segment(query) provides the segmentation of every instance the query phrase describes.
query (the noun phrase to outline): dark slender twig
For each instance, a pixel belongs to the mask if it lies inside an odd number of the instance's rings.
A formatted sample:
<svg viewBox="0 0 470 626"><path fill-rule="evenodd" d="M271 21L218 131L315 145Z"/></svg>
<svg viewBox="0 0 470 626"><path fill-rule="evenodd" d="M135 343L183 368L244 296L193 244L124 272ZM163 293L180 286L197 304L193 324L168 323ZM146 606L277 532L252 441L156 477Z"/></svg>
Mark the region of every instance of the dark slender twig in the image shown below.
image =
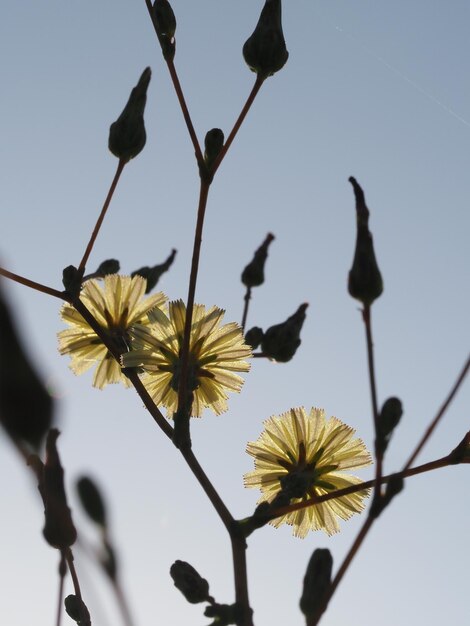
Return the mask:
<svg viewBox="0 0 470 626"><path fill-rule="evenodd" d="M112 583L113 587L121 613L125 626L133 626L134 623L131 615L127 600L120 583L118 580L113 580Z"/></svg>
<svg viewBox="0 0 470 626"><path fill-rule="evenodd" d="M65 578L66 570L66 565L64 556L61 552L59 568L59 585L58 600L57 611L56 626L61 626L62 609L63 601L64 582Z"/></svg>
<svg viewBox="0 0 470 626"><path fill-rule="evenodd" d="M254 84L254 85L240 114L221 151L215 161L212 169L212 173L215 174L230 147L257 95L264 81L258 74Z"/></svg>
<svg viewBox="0 0 470 626"><path fill-rule="evenodd" d="M64 549L63 555L65 559L70 573L72 578L75 594L80 602L80 607L82 608L83 599L82 596L79 581L74 564L73 554L70 548ZM82 618L83 626L91 626L91 620L82 612Z"/></svg>
<svg viewBox="0 0 470 626"><path fill-rule="evenodd" d="M244 308L242 318L241 326L243 330L245 329L248 312L249 307L249 303L251 299L251 287L248 286L244 297Z"/></svg>
<svg viewBox="0 0 470 626"><path fill-rule="evenodd" d="M232 554L234 570L235 588L236 601L243 609L242 622L242 626L253 626L252 612L249 601L247 574L246 551L247 547L245 538L235 535L232 532L231 537Z"/></svg>
<svg viewBox="0 0 470 626"><path fill-rule="evenodd" d="M55 289L42 284L36 282L24 277L13 273L5 269L0 267L0 275L1 275L13 281L38 291L54 297L58 298L62 300L67 300L66 294Z"/></svg>
<svg viewBox="0 0 470 626"><path fill-rule="evenodd" d="M438 411L436 415L425 432L422 438L411 455L404 467L404 470L408 469L415 460L439 423L456 394L463 382L470 368L470 356L469 356L458 376L456 381L445 400Z"/></svg>
<svg viewBox="0 0 470 626"><path fill-rule="evenodd" d="M92 250L112 198L125 165L127 161L119 160L116 172L113 179L103 206L87 246L79 266L79 272L84 273L85 267Z"/></svg>

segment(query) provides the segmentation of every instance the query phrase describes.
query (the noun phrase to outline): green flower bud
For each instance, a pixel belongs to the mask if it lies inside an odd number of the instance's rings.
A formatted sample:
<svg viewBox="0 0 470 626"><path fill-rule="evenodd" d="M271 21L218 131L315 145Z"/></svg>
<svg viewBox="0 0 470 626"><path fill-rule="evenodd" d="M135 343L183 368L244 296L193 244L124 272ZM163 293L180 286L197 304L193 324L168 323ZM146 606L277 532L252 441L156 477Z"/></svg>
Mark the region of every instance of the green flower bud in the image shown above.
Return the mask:
<svg viewBox="0 0 470 626"><path fill-rule="evenodd" d="M167 272L173 263L177 250L172 248L172 251L164 263L152 267L144 266L131 273L132 278L136 275L141 276L147 280L146 292L147 294L154 289L163 273Z"/></svg>
<svg viewBox="0 0 470 626"><path fill-rule="evenodd" d="M109 259L102 262L99 266L96 271L96 276L102 276L119 273L120 268L120 264L118 260L114 259Z"/></svg>
<svg viewBox="0 0 470 626"><path fill-rule="evenodd" d="M309 561L303 583L303 590L300 602L300 608L304 615L308 617L322 614L326 608L327 601L325 602L331 583L331 577L333 562L332 555L328 549L316 549Z"/></svg>
<svg viewBox="0 0 470 626"><path fill-rule="evenodd" d="M249 345L254 349L258 348L263 338L264 334L260 327L254 327L245 333L245 342Z"/></svg>
<svg viewBox="0 0 470 626"><path fill-rule="evenodd" d="M204 160L206 165L209 170L211 169L213 164L217 158L224 145L224 134L222 130L218 128L214 128L206 133L205 140L205 145Z"/></svg>
<svg viewBox="0 0 470 626"><path fill-rule="evenodd" d="M66 291L72 295L78 296L81 288L83 275L74 265L70 265L63 269L62 276L62 282Z"/></svg>
<svg viewBox="0 0 470 626"><path fill-rule="evenodd" d="M40 448L53 420L54 401L27 355L15 327L13 316L0 290L0 424L14 441L26 442L36 450Z"/></svg>
<svg viewBox="0 0 470 626"><path fill-rule="evenodd" d="M107 526L106 511L105 503L97 486L93 480L86 476L82 476L77 482L77 490L80 501L84 510L90 519L97 524L103 527Z"/></svg>
<svg viewBox="0 0 470 626"><path fill-rule="evenodd" d="M203 579L195 569L189 563L178 560L173 563L170 569L170 573L175 585L181 592L189 603L201 603L212 599L209 595L209 585L207 580Z"/></svg>
<svg viewBox="0 0 470 626"><path fill-rule="evenodd" d="M263 284L265 279L264 272L264 268L268 253L268 247L275 237L269 232L264 241L261 245L255 252L253 259L244 269L241 276L242 283L249 288L259 286Z"/></svg>
<svg viewBox="0 0 470 626"><path fill-rule="evenodd" d="M300 334L306 315L305 311L309 304L305 303L299 306L298 310L283 323L270 327L265 333L261 343L261 347L262 351L266 356L279 362L286 362L291 360L301 343Z"/></svg>
<svg viewBox="0 0 470 626"><path fill-rule="evenodd" d="M400 400L394 396L386 400L382 407L379 417L377 437L377 446L379 451L383 454L386 450L394 430L400 420L403 413L402 404Z"/></svg>
<svg viewBox="0 0 470 626"><path fill-rule="evenodd" d="M110 129L108 145L111 152L118 158L125 163L139 154L145 146L146 140L146 134L143 115L146 103L146 96L151 76L151 71L148 66L142 74L136 86L132 90L128 101L124 109L118 119L111 125Z"/></svg>
<svg viewBox="0 0 470 626"><path fill-rule="evenodd" d="M88 610L83 600L72 594L65 598L64 603L65 609L68 615L76 622L78 626L89 626L91 623L91 618Z"/></svg>
<svg viewBox="0 0 470 626"><path fill-rule="evenodd" d="M177 24L174 12L168 0L155 0L153 7L153 14L155 27L165 60L173 60L175 53L175 43L174 36Z"/></svg>
<svg viewBox="0 0 470 626"><path fill-rule="evenodd" d="M281 0L266 0L256 27L254 31L245 43L243 47L243 55L246 62L252 71L257 73L259 78L263 80L272 75L283 67L287 61L289 54L286 48L282 27L281 16Z"/></svg>
<svg viewBox="0 0 470 626"><path fill-rule="evenodd" d="M366 205L363 190L354 178L350 176L349 181L353 187L356 200L357 232L356 245L352 268L349 273L348 282L348 291L353 298L357 299L367 306L380 296L383 290L383 283L381 274L377 264L373 244L373 239L368 227L369 211Z"/></svg>

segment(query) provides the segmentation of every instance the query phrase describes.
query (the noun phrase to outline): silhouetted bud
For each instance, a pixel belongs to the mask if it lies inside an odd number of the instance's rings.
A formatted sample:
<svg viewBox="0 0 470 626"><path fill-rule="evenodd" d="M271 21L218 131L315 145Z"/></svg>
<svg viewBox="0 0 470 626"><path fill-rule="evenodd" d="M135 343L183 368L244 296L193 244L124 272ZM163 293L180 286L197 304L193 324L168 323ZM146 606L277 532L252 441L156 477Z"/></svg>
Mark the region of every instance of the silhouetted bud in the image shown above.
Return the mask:
<svg viewBox="0 0 470 626"><path fill-rule="evenodd" d="M383 283L381 274L377 264L373 244L373 239L368 227L369 211L366 205L363 190L353 176L348 179L353 186L356 202L357 232L356 245L352 268L349 273L348 280L348 290L351 296L359 300L365 305L369 305L380 296L383 290Z"/></svg>
<svg viewBox="0 0 470 626"><path fill-rule="evenodd" d="M70 265L63 269L62 278L62 282L66 291L70 294L75 296L79 294L81 287L83 274L73 265Z"/></svg>
<svg viewBox="0 0 470 626"><path fill-rule="evenodd" d="M210 169L217 158L224 145L224 134L222 130L218 128L213 128L206 133L205 140L205 145L204 160L207 167L210 171Z"/></svg>
<svg viewBox="0 0 470 626"><path fill-rule="evenodd" d="M392 435L395 428L398 424L403 413L402 404L400 400L394 396L386 400L382 407L379 417L377 437L377 444L378 450L383 454L387 448Z"/></svg>
<svg viewBox="0 0 470 626"><path fill-rule="evenodd" d="M77 491L82 507L90 519L104 528L107 524L106 507L101 494L97 486L93 480L86 476L82 476L77 482Z"/></svg>
<svg viewBox="0 0 470 626"><path fill-rule="evenodd" d="M76 622L78 626L88 626L91 622L91 618L88 610L84 602L79 598L75 595L71 594L65 598L64 603L65 609L68 615Z"/></svg>
<svg viewBox="0 0 470 626"><path fill-rule="evenodd" d="M175 43L174 36L177 24L173 10L168 0L155 0L153 5L154 21L158 38L161 46L163 55L166 60L173 60L175 53Z"/></svg>
<svg viewBox="0 0 470 626"><path fill-rule="evenodd" d="M11 314L0 290L0 423L12 439L27 443L38 450L52 423L54 404L52 398L32 364L22 345L16 330Z"/></svg>
<svg viewBox="0 0 470 626"><path fill-rule="evenodd" d="M209 601L209 585L207 580L203 579L191 565L182 561L178 560L173 563L170 569L170 573L175 585L181 592L189 603L199 603Z"/></svg>
<svg viewBox="0 0 470 626"><path fill-rule="evenodd" d="M245 43L243 47L243 55L246 62L252 71L256 72L261 79L265 79L281 69L287 61L289 55L286 47L282 28L281 15L281 0L266 0L256 27L253 33Z"/></svg>
<svg viewBox="0 0 470 626"><path fill-rule="evenodd" d="M264 336L263 330L259 327L254 327L245 333L245 342L249 345L254 349L258 348Z"/></svg>
<svg viewBox="0 0 470 626"><path fill-rule="evenodd" d="M176 249L172 249L172 251L164 263L152 267L144 266L131 273L132 278L136 275L141 276L147 280L146 293L149 293L157 284L162 274L169 270L174 261L176 254Z"/></svg>
<svg viewBox="0 0 470 626"><path fill-rule="evenodd" d="M120 264L118 260L114 259L108 259L101 263L96 271L96 275L102 276L119 273L120 268Z"/></svg>
<svg viewBox="0 0 470 626"><path fill-rule="evenodd" d="M64 475L56 445L57 439L60 433L57 429L51 429L48 434L46 442L46 460L44 465L36 455L32 455L29 461L35 472L38 479L38 487L44 504L45 522L43 533L46 540L53 548L64 549L69 547L75 542L77 534L68 505L64 485Z"/></svg>
<svg viewBox="0 0 470 626"><path fill-rule="evenodd" d="M369 516L376 519L390 503L394 497L402 491L404 486L404 479L398 475L392 475L386 486L385 493L377 498L374 498L371 506L369 510Z"/></svg>
<svg viewBox="0 0 470 626"><path fill-rule="evenodd" d="M309 304L305 303L299 306L298 310L283 323L270 327L264 334L261 344L262 352L268 357L280 362L286 362L291 360L301 343L300 334L306 315L305 311Z"/></svg>
<svg viewBox="0 0 470 626"><path fill-rule="evenodd" d="M125 164L140 153L144 147L146 142L146 134L144 120L143 116L146 103L146 96L151 76L151 71L148 66L142 74L136 86L132 90L128 101L124 109L119 117L110 127L108 146L110 151Z"/></svg>
<svg viewBox="0 0 470 626"><path fill-rule="evenodd" d="M264 275L264 268L268 253L268 248L270 244L274 239L274 236L269 232L264 241L261 245L255 252L253 259L244 269L241 276L242 283L249 288L259 286L264 283L265 278Z"/></svg>
<svg viewBox="0 0 470 626"><path fill-rule="evenodd" d="M331 577L333 561L330 551L327 549L316 549L309 561L303 583L303 590L300 602L300 608L306 617L322 614L326 608L326 599L331 583Z"/></svg>

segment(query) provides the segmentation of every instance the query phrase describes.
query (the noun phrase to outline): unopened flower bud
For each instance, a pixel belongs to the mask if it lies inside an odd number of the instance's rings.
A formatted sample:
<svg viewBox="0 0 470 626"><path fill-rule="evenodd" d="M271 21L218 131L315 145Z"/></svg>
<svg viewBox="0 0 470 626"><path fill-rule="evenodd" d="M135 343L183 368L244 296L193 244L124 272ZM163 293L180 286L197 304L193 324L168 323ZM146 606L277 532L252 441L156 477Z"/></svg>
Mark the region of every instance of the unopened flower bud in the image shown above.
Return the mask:
<svg viewBox="0 0 470 626"><path fill-rule="evenodd" d="M105 527L107 523L106 509L104 500L95 482L91 478L84 476L77 481L77 490L80 501L84 510L90 519L97 524L103 527Z"/></svg>
<svg viewBox="0 0 470 626"><path fill-rule="evenodd" d="M165 60L173 60L175 53L175 43L174 36L177 24L174 12L168 0L155 0L153 7L154 22L157 34Z"/></svg>
<svg viewBox="0 0 470 626"><path fill-rule="evenodd" d="M394 396L386 400L382 407L379 417L377 437L377 446L379 451L383 454L387 448L392 435L395 428L398 424L403 413L402 404L400 400Z"/></svg>
<svg viewBox="0 0 470 626"><path fill-rule="evenodd" d="M120 264L118 260L114 259L109 259L102 262L99 266L96 271L96 275L101 276L109 275L118 273L120 269Z"/></svg>
<svg viewBox="0 0 470 626"><path fill-rule="evenodd" d="M189 563L178 560L173 563L170 569L170 573L175 585L181 592L189 603L199 603L209 601L209 585L207 581L199 575L199 574Z"/></svg>
<svg viewBox="0 0 470 626"><path fill-rule="evenodd" d="M349 273L348 280L348 290L351 296L357 299L367 306L380 296L383 290L383 283L381 274L376 260L373 243L373 239L368 227L369 211L366 205L363 190L354 178L350 176L349 181L353 187L356 200L357 232L356 245L352 268Z"/></svg>
<svg viewBox="0 0 470 626"><path fill-rule="evenodd" d="M303 590L300 602L300 608L306 617L320 615L326 610L326 597L331 584L331 577L333 562L332 555L328 549L316 549L309 561L303 583Z"/></svg>
<svg viewBox="0 0 470 626"><path fill-rule="evenodd" d="M268 248L270 244L274 239L274 235L269 232L264 241L261 245L255 252L253 259L244 269L241 276L242 283L249 288L259 286L263 284L265 279L264 272L265 263L268 255Z"/></svg>
<svg viewBox="0 0 470 626"><path fill-rule="evenodd" d="M70 294L74 295L78 295L80 291L83 277L83 272L80 272L74 265L70 265L63 269L62 276L62 282L66 291Z"/></svg>
<svg viewBox="0 0 470 626"><path fill-rule="evenodd" d="M65 598L64 603L65 609L68 615L76 622L78 626L88 626L91 622L91 618L88 610L84 602L79 598L75 595L71 594Z"/></svg>
<svg viewBox="0 0 470 626"><path fill-rule="evenodd" d="M205 145L204 160L207 167L210 170L213 164L217 158L224 145L224 134L222 130L218 128L213 128L206 133L205 140Z"/></svg>
<svg viewBox="0 0 470 626"><path fill-rule="evenodd" d="M299 306L298 310L283 323L270 327L265 333L261 343L262 352L268 357L280 362L286 362L291 360L301 343L300 334L306 315L305 311L309 304L305 303Z"/></svg>
<svg viewBox="0 0 470 626"><path fill-rule="evenodd" d="M108 145L111 152L125 164L140 153L144 147L146 142L146 134L143 115L146 103L146 96L151 76L151 71L148 66L142 74L136 86L132 90L128 101L124 109L118 119L111 125L110 129Z"/></svg>
<svg viewBox="0 0 470 626"><path fill-rule="evenodd" d="M245 343L252 347L252 349L257 349L260 344L262 340L264 335L263 330L259 327L253 327L245 333Z"/></svg>
<svg viewBox="0 0 470 626"><path fill-rule="evenodd" d="M51 429L48 434L46 442L46 460L44 465L36 455L30 456L30 463L35 471L38 479L38 487L44 504L45 522L43 533L46 540L51 546L60 549L64 549L71 546L75 542L77 534L67 502L64 484L64 471L62 467L56 445L57 439L60 433L57 429Z"/></svg>
<svg viewBox="0 0 470 626"><path fill-rule="evenodd" d="M242 606L236 603L231 605L223 604L213 603L205 608L204 615L215 619L209 626L228 626L234 624L246 623L243 617L244 611Z"/></svg>
<svg viewBox="0 0 470 626"><path fill-rule="evenodd" d="M281 0L266 0L256 27L252 34L245 43L243 47L243 55L246 62L252 71L257 73L259 78L263 80L272 75L283 67L287 61L289 55L286 47L282 28L281 15Z"/></svg>
<svg viewBox="0 0 470 626"><path fill-rule="evenodd" d="M165 261L161 264L150 267L148 266L144 266L131 273L131 277L138 275L146 279L147 283L145 293L147 294L154 289L162 275L169 270L173 262L177 252L176 249L172 249L170 254Z"/></svg>

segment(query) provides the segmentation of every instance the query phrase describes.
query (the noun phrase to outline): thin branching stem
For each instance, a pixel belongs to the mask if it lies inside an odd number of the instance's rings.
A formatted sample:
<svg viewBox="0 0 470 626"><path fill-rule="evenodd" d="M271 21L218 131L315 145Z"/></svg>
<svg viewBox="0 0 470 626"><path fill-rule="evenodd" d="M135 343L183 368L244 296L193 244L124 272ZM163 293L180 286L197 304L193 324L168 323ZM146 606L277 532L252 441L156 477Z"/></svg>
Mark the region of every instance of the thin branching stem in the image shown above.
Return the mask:
<svg viewBox="0 0 470 626"><path fill-rule="evenodd" d="M35 290L60 299L62 300L67 299L65 293L55 289L29 279L11 272L1 267L0 268L0 275L5 277L13 281L28 287Z"/></svg>
<svg viewBox="0 0 470 626"><path fill-rule="evenodd" d="M114 193L125 165L127 162L120 159L118 163L117 169L107 195L101 211L81 261L78 270L83 274L88 260L99 232Z"/></svg>
<svg viewBox="0 0 470 626"><path fill-rule="evenodd" d="M246 555L247 546L245 538L236 534L231 533L231 539L233 563L234 568L235 588L236 601L243 610L241 618L242 620L240 626L253 626L252 611L249 601Z"/></svg>
<svg viewBox="0 0 470 626"><path fill-rule="evenodd" d="M232 129L223 147L214 163L211 173L215 174L231 145L254 101L264 81L258 74L254 84L254 85L241 112Z"/></svg>
<svg viewBox="0 0 470 626"><path fill-rule="evenodd" d="M62 610L64 590L64 583L66 571L66 565L63 553L61 553L59 568L59 585L58 600L56 622L56 626L61 626Z"/></svg>
<svg viewBox="0 0 470 626"><path fill-rule="evenodd" d="M118 580L113 580L112 582L117 601L125 626L134 626L134 624L127 600L123 590L122 586Z"/></svg>
<svg viewBox="0 0 470 626"><path fill-rule="evenodd" d="M244 330L246 325L247 318L250 300L251 300L251 287L248 286L244 297L244 307L241 324L242 329Z"/></svg>
<svg viewBox="0 0 470 626"><path fill-rule="evenodd" d="M469 355L452 388L432 421L414 450L404 467L406 471L412 464L430 437L445 413L457 393L469 371L470 367L470 357Z"/></svg>
<svg viewBox="0 0 470 626"><path fill-rule="evenodd" d="M202 165L203 161L203 156L191 118L185 99L184 95L175 66L172 59L166 59L167 65L170 75L177 97L194 149L196 158L198 165ZM158 39L158 30L153 9L151 0L144 0Z"/></svg>

